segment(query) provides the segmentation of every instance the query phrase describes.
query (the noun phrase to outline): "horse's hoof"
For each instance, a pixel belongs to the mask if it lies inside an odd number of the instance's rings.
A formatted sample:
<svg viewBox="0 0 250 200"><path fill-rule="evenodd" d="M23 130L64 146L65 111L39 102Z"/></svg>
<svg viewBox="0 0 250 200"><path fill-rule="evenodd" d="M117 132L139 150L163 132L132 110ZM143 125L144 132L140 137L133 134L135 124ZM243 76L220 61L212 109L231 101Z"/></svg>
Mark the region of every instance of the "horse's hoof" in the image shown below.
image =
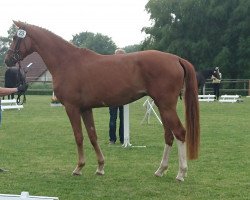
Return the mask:
<svg viewBox="0 0 250 200"><path fill-rule="evenodd" d="M168 168L167 166L165 167L159 167L155 173L154 172L155 176L160 177L161 177L165 174L163 173L166 173Z"/></svg>
<svg viewBox="0 0 250 200"><path fill-rule="evenodd" d="M7 172L9 171L1 168L0 167L0 172Z"/></svg>
<svg viewBox="0 0 250 200"><path fill-rule="evenodd" d="M158 170L153 174L157 177L162 177L163 175L163 173Z"/></svg>
<svg viewBox="0 0 250 200"><path fill-rule="evenodd" d="M177 176L176 179L178 182L184 182L184 178L182 177Z"/></svg>
<svg viewBox="0 0 250 200"><path fill-rule="evenodd" d="M105 174L104 171L105 170L96 170L95 174L101 176Z"/></svg>
<svg viewBox="0 0 250 200"><path fill-rule="evenodd" d="M187 166L186 168L180 169L177 175L176 180L183 182L184 181L184 177L187 177Z"/></svg>
<svg viewBox="0 0 250 200"><path fill-rule="evenodd" d="M75 176L81 176L83 174L80 172L74 172L76 171L72 172L72 175Z"/></svg>

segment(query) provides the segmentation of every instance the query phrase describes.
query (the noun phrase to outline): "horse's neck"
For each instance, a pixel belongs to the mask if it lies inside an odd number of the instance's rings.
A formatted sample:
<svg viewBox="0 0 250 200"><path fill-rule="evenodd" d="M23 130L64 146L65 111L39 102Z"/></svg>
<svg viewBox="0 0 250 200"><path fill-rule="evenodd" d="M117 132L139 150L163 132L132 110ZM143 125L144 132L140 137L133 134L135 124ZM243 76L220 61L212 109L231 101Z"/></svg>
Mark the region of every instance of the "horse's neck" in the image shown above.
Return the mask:
<svg viewBox="0 0 250 200"><path fill-rule="evenodd" d="M41 30L38 28L34 28L34 29L30 35L32 39L34 44L33 48L42 58L48 69L52 75L53 76L55 75L57 70L61 67L61 63L63 63L63 59L68 56L67 54L74 52L77 48L72 45L58 36L46 30L41 29Z"/></svg>
<svg viewBox="0 0 250 200"><path fill-rule="evenodd" d="M205 70L204 70L201 72L205 79L207 79L211 77L213 73L213 70L209 69Z"/></svg>

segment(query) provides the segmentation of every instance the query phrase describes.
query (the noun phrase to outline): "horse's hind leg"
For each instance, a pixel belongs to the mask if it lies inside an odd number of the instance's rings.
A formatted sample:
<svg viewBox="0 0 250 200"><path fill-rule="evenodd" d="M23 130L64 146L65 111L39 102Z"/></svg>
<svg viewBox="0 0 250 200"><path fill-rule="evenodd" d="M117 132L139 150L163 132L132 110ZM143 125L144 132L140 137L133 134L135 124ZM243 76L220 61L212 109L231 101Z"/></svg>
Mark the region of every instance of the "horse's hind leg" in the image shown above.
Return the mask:
<svg viewBox="0 0 250 200"><path fill-rule="evenodd" d="M188 176L187 175L187 167L186 150L186 143L181 141L177 140L178 151L179 159L179 169L176 179L180 181L184 181L184 177Z"/></svg>
<svg viewBox="0 0 250 200"><path fill-rule="evenodd" d="M178 151L179 159L179 171L176 178L177 180L184 181L184 177L186 176L187 170L186 148L185 140L185 136L186 132L180 121L175 109L174 108L170 109L160 109L159 107L159 110L161 114L162 119L165 130L167 129L165 128L169 128L171 133L172 133L177 140ZM171 135L169 134L166 135L166 131L164 135L169 136ZM171 143L169 143L169 146L171 146ZM168 145L167 141L166 144Z"/></svg>
<svg viewBox="0 0 250 200"><path fill-rule="evenodd" d="M168 164L169 156L172 146L174 138L173 135L169 129L164 125L165 137L165 145L162 158L161 162L159 167L155 173L156 176L162 177L164 173L168 168Z"/></svg>
<svg viewBox="0 0 250 200"><path fill-rule="evenodd" d="M98 166L96 172L97 175L104 175L104 157L99 145L97 141L97 137L95 128L93 116L92 109L88 109L90 110L84 110L86 111L82 112L82 116L87 132L91 143L95 150L98 162Z"/></svg>
<svg viewBox="0 0 250 200"><path fill-rule="evenodd" d="M81 119L79 109L71 106L65 106L66 110L67 113L71 123L72 128L74 133L75 139L77 145L78 157L78 163L75 169L72 174L75 175L81 175L81 171L83 167L85 164L85 160L83 148L83 137L81 123Z"/></svg>

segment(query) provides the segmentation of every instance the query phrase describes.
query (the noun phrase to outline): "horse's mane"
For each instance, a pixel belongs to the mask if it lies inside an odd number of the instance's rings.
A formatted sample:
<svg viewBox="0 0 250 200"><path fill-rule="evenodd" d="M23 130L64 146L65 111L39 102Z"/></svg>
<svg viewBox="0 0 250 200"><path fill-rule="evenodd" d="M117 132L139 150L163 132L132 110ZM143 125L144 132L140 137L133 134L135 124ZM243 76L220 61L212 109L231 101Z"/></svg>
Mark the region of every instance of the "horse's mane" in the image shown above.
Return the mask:
<svg viewBox="0 0 250 200"><path fill-rule="evenodd" d="M25 23L24 29L25 28L28 32L32 32L30 33L31 35L33 31L36 31L42 33L46 33L44 34L51 36L49 37L54 38L54 42L56 40L60 42L61 43L63 43L70 47L79 48L77 47L71 43L64 39L60 36L59 36L52 32L44 28L38 26Z"/></svg>
<svg viewBox="0 0 250 200"><path fill-rule="evenodd" d="M39 26L26 23L19 21L13 21L16 26L20 28L25 28L23 29L27 30L27 34L31 36L29 37L32 37L33 33L36 34L41 34L48 37L52 38L53 42L57 41L57 44L58 42L61 46L62 44L65 46L70 48L74 48L79 50L85 53L95 54L99 54L91 50L86 48L82 48L78 47L62 38L63 37L59 36L52 32L42 27L39 27Z"/></svg>

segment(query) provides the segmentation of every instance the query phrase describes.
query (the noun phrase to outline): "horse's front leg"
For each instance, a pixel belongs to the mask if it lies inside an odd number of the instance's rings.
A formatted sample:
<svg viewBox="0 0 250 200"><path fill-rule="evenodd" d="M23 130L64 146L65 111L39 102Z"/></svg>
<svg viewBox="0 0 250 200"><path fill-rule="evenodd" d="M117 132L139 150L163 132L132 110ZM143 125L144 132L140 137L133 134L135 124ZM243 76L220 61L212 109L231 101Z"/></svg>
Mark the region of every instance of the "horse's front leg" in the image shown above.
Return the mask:
<svg viewBox="0 0 250 200"><path fill-rule="evenodd" d="M65 106L66 111L71 123L72 128L74 133L75 139L77 145L78 157L78 162L76 167L72 174L75 175L81 175L81 171L83 167L85 164L85 160L83 148L83 137L81 123L81 117L79 109L75 107L71 106Z"/></svg>
<svg viewBox="0 0 250 200"><path fill-rule="evenodd" d="M97 137L95 128L93 116L92 109L89 109L82 112L82 116L87 132L91 143L95 150L98 162L98 166L96 172L97 175L104 175L104 157L99 145L97 141Z"/></svg>

